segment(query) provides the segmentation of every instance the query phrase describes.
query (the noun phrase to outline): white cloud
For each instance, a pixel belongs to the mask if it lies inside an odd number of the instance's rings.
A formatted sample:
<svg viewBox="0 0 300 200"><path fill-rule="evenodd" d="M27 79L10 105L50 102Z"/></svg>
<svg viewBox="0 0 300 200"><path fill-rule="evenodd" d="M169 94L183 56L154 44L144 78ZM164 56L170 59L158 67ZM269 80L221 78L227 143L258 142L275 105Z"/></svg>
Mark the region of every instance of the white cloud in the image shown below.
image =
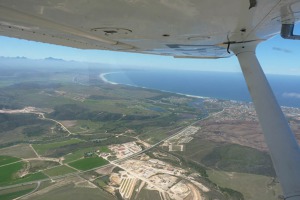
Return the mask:
<svg viewBox="0 0 300 200"><path fill-rule="evenodd" d="M283 95L282 96L286 98L295 98L300 99L300 93L283 93Z"/></svg>

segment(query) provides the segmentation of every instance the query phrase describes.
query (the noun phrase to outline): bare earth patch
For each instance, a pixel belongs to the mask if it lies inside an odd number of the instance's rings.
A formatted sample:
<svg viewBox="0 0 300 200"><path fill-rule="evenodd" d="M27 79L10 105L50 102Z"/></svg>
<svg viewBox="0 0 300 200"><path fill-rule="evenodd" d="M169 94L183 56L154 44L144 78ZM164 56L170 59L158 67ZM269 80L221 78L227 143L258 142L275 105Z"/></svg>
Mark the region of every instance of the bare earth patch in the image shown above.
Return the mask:
<svg viewBox="0 0 300 200"><path fill-rule="evenodd" d="M71 127L75 126L77 124L77 120L62 120L64 121L60 121L64 126L68 128Z"/></svg>
<svg viewBox="0 0 300 200"><path fill-rule="evenodd" d="M252 121L237 121L239 120L231 121L224 121L216 122L211 120L207 120L201 123L201 128L197 134L197 136L203 138L216 142L222 142L238 144L243 146L247 146L253 148L263 151L267 151L267 145L265 144L263 134L258 122Z"/></svg>
<svg viewBox="0 0 300 200"><path fill-rule="evenodd" d="M116 166L106 166L108 167L101 168L96 170L97 173L105 175L111 174L113 170L115 167Z"/></svg>
<svg viewBox="0 0 300 200"><path fill-rule="evenodd" d="M25 159L28 158L35 158L37 157L33 150L32 149L29 144L18 144L13 146L0 149L0 155L5 155L17 157Z"/></svg>
<svg viewBox="0 0 300 200"><path fill-rule="evenodd" d="M198 137L216 142L223 142L237 144L250 147L262 151L268 151L266 143L265 143L261 128L257 121L242 121L238 120L218 121L210 119L211 120L206 120L200 123L201 128L195 136ZM300 128L294 124L292 128L298 139L298 144L300 138L299 136Z"/></svg>

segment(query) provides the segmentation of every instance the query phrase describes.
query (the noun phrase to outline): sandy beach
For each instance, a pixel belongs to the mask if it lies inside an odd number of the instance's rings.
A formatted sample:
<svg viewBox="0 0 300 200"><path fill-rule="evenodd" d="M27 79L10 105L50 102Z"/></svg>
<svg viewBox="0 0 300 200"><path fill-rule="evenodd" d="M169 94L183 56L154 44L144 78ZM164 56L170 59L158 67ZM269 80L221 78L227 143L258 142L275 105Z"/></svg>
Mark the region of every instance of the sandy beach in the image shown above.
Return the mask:
<svg viewBox="0 0 300 200"><path fill-rule="evenodd" d="M122 85L126 85L128 86L140 88L147 89L151 89L160 91L170 93L181 95L194 98L205 99L209 99L209 97L200 96L194 95L185 94L181 93L177 93L170 91L165 90L161 90L150 88L145 87L141 86L139 86L128 84L124 84ZM121 73L119 72L110 72L106 73L101 73L99 76L102 81L109 84L118 85L119 83L114 82L107 80L105 76L109 74L116 73Z"/></svg>
<svg viewBox="0 0 300 200"><path fill-rule="evenodd" d="M109 74L115 73L119 73L117 72L111 72L109 73L101 73L99 76L100 78L103 82L115 85L118 85L118 83L113 82L106 79L105 76Z"/></svg>

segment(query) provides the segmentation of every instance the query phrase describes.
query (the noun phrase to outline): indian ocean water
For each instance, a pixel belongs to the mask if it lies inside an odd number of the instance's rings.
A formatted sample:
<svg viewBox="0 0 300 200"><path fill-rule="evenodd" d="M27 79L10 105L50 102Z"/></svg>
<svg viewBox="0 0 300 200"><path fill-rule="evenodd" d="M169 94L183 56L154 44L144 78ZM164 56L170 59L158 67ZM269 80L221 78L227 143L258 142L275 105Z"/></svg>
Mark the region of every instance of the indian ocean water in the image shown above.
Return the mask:
<svg viewBox="0 0 300 200"><path fill-rule="evenodd" d="M133 70L106 74L105 77L108 81L133 86L172 92L175 93L221 99L251 102L251 99L244 79L242 73L216 72L187 71L169 70L145 70L133 71ZM300 76L284 75L267 75L267 79L268 79L275 95L278 101L281 106L296 107L300 107Z"/></svg>

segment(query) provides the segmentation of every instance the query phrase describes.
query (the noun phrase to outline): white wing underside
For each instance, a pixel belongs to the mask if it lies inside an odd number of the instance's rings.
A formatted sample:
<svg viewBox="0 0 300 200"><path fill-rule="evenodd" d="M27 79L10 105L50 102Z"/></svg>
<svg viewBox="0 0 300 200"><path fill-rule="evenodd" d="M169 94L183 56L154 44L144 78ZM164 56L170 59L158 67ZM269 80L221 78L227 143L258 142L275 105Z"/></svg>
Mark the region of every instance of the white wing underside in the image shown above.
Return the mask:
<svg viewBox="0 0 300 200"><path fill-rule="evenodd" d="M24 1L16 0L0 0L0 35L61 45L84 49L96 49L131 52L152 54L167 55L177 57L210 58L217 58L231 56L227 51L228 43L246 42L260 40L265 40L280 32L281 22L291 20L298 21L300 13L300 3L296 0L228 0L224 1L216 0L99 0L28 0ZM283 8L289 8L291 13L282 13Z"/></svg>

